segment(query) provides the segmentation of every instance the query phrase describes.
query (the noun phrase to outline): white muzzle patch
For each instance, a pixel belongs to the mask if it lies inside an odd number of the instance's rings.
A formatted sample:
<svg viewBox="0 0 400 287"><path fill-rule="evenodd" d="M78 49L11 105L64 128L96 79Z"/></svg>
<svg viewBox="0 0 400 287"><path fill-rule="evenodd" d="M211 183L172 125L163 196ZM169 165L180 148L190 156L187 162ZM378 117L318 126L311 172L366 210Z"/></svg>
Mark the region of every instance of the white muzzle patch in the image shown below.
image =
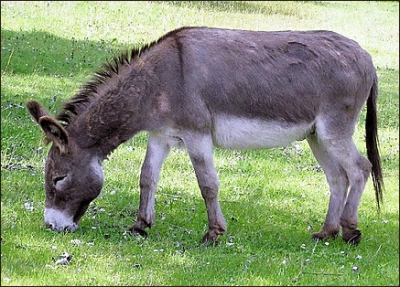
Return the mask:
<svg viewBox="0 0 400 287"><path fill-rule="evenodd" d="M78 224L74 223L73 221L73 217L68 215L64 212L50 208L46 208L44 212L45 223L48 228L50 228L55 231L62 231L67 230L71 232L73 232L78 228Z"/></svg>

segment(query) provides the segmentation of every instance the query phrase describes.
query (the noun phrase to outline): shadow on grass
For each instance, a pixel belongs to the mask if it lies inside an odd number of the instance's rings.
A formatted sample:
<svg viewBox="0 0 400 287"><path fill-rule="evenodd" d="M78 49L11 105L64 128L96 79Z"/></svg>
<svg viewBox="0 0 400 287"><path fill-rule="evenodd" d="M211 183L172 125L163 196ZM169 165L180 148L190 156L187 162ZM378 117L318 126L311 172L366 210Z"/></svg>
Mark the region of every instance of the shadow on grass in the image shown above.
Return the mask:
<svg viewBox="0 0 400 287"><path fill-rule="evenodd" d="M108 42L103 41L99 42L86 40L65 39L46 32L38 31L21 31L19 32L1 29L1 43L2 47L1 56L1 67L2 73L7 72L15 74L34 74L42 76L67 77L73 76L80 73L84 73L98 69L100 64L106 60L112 58L118 51L122 51L123 46L112 41Z"/></svg>
<svg viewBox="0 0 400 287"><path fill-rule="evenodd" d="M27 146L37 143L38 135L42 133L36 125L32 130L32 127L37 124L32 123L31 117L25 106L26 102L33 98L43 103L48 111L53 112L60 109L61 102L72 96L74 92L70 93L73 88L65 86L71 82L76 82L75 86L82 84L85 79L89 79L95 72L100 69L103 63L128 48L115 42L80 40L62 38L50 33L39 31L16 31L1 29L1 70L2 74L1 93L1 128L2 152L13 158L17 155L23 155L29 157L30 150L26 152ZM43 80L32 80L33 76L40 76Z"/></svg>

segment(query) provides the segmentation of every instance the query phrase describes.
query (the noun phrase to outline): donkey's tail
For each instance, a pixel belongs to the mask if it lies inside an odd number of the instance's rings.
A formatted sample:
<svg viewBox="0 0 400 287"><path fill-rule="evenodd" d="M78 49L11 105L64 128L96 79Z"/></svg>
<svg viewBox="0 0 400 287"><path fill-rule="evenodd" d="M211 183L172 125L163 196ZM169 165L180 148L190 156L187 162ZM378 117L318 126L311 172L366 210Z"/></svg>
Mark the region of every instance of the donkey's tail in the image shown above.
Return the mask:
<svg viewBox="0 0 400 287"><path fill-rule="evenodd" d="M368 158L372 165L372 172L371 172L375 194L377 202L378 212L380 211L380 205L383 200L383 179L380 156L378 148L379 144L378 135L377 112L377 107L378 89L377 78L376 75L372 86L370 92L367 102L366 122L365 126L366 132L366 144L367 154Z"/></svg>

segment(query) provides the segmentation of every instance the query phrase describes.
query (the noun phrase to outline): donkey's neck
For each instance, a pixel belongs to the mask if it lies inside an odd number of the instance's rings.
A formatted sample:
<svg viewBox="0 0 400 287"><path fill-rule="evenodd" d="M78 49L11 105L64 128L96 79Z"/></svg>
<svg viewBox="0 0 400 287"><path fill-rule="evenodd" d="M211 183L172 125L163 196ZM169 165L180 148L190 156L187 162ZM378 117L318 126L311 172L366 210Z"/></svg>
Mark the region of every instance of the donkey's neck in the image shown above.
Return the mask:
<svg viewBox="0 0 400 287"><path fill-rule="evenodd" d="M141 79L146 78L143 69L136 69L134 63L129 64L127 63L122 66L118 67L118 72L101 82L96 89L97 96L84 112L73 121L68 129L71 135L82 148L96 149L100 156L105 157L121 144L142 130L146 128L143 119L146 119L146 100L148 93L148 83Z"/></svg>

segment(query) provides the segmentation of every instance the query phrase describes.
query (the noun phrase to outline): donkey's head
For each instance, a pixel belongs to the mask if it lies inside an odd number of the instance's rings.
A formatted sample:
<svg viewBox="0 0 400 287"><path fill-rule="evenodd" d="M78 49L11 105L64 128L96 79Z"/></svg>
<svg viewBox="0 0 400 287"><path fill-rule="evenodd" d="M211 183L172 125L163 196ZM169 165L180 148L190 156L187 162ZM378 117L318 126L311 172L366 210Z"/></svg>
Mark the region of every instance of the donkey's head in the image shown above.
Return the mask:
<svg viewBox="0 0 400 287"><path fill-rule="evenodd" d="M74 232L78 226L78 222L87 209L91 201L95 199L100 193L104 181L101 161L94 151L78 146L74 138L70 137L66 129L54 118L38 103L34 101L27 102L27 107L36 122L40 125L46 136L46 142L52 142L52 146L48 154L45 169L45 185L46 197L44 215L46 227L59 231L68 230Z"/></svg>

